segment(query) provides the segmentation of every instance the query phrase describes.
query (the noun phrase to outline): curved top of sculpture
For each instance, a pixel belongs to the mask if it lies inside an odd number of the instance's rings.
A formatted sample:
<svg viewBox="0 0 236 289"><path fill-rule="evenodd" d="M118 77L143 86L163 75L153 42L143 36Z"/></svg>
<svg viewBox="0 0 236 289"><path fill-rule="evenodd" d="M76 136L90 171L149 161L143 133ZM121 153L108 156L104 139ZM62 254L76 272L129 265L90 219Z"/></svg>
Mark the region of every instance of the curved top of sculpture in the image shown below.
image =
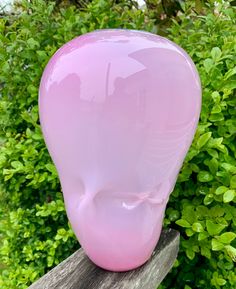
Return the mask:
<svg viewBox="0 0 236 289"><path fill-rule="evenodd" d="M61 47L50 60L45 70L41 81L39 103L41 125L48 149L58 171L66 204L67 213L76 235L90 258L101 267L120 271L136 267L145 261L151 253L159 236L165 207L186 154L192 141L198 121L201 107L201 90L199 76L191 59L183 49L167 39L150 33L132 30L110 29L94 31L76 38ZM121 257L121 247L126 258Z"/></svg>

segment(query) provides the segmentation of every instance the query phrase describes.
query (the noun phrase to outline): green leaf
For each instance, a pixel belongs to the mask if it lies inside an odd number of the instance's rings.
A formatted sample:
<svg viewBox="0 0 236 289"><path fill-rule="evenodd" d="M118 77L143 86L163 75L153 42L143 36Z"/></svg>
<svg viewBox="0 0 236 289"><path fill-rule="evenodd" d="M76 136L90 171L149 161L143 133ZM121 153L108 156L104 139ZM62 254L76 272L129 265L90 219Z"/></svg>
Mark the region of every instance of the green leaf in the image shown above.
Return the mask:
<svg viewBox="0 0 236 289"><path fill-rule="evenodd" d="M212 114L216 114L221 112L221 106L219 104L215 104L217 105L214 105L211 111Z"/></svg>
<svg viewBox="0 0 236 289"><path fill-rule="evenodd" d="M235 263L236 261L236 248L232 247L231 245L227 245L226 247L225 245L225 248L228 254Z"/></svg>
<svg viewBox="0 0 236 289"><path fill-rule="evenodd" d="M218 159L219 155L217 151L213 149L207 149L208 154L213 157L213 158Z"/></svg>
<svg viewBox="0 0 236 289"><path fill-rule="evenodd" d="M212 203L214 199L214 198L213 194L209 194L205 196L204 201L203 202L205 206L206 204L206 206Z"/></svg>
<svg viewBox="0 0 236 289"><path fill-rule="evenodd" d="M194 235L194 231L190 228L187 228L185 231L187 236L190 237Z"/></svg>
<svg viewBox="0 0 236 289"><path fill-rule="evenodd" d="M224 186L221 186L217 188L215 192L216 195L224 194L228 189L228 188Z"/></svg>
<svg viewBox="0 0 236 289"><path fill-rule="evenodd" d="M220 242L225 244L229 244L236 238L236 234L232 232L227 232L225 233L224 233L218 237L218 241L220 241Z"/></svg>
<svg viewBox="0 0 236 289"><path fill-rule="evenodd" d="M221 167L222 167L228 172L234 174L236 174L236 166L234 165L232 165L228 163L221 163Z"/></svg>
<svg viewBox="0 0 236 289"><path fill-rule="evenodd" d="M191 226L189 222L183 219L180 219L175 222L175 223L180 226L183 227L190 228Z"/></svg>
<svg viewBox="0 0 236 289"><path fill-rule="evenodd" d="M217 279L217 283L220 287L221 286L225 285L227 281L225 279L221 278L217 278L216 281Z"/></svg>
<svg viewBox="0 0 236 289"><path fill-rule="evenodd" d="M228 203L232 201L234 199L235 195L235 190L229 190L225 192L223 196L223 199L224 203Z"/></svg>
<svg viewBox="0 0 236 289"><path fill-rule="evenodd" d="M86 28L87 27L82 27L81 29L81 33L84 34L88 32Z"/></svg>
<svg viewBox="0 0 236 289"><path fill-rule="evenodd" d="M204 256L209 259L211 258L211 250L206 246L202 246L201 249L201 255Z"/></svg>
<svg viewBox="0 0 236 289"><path fill-rule="evenodd" d="M180 215L179 211L175 210L173 210L173 209L169 211L168 214L168 218L171 222L175 221L179 219Z"/></svg>
<svg viewBox="0 0 236 289"><path fill-rule="evenodd" d="M191 260L193 260L195 256L195 252L190 248L187 248L186 253L187 257Z"/></svg>
<svg viewBox="0 0 236 289"><path fill-rule="evenodd" d="M40 47L40 43L39 45L38 41L34 40L36 39L30 38L27 40L27 43L30 49L34 49Z"/></svg>
<svg viewBox="0 0 236 289"><path fill-rule="evenodd" d="M208 157L204 162L204 164L208 166L211 173L214 175L216 174L218 170L218 165L219 167L218 162L219 161L215 158L210 159L209 161Z"/></svg>
<svg viewBox="0 0 236 289"><path fill-rule="evenodd" d="M214 47L213 49L212 47L211 54L212 58L215 62L219 60L222 54L221 49L218 47Z"/></svg>
<svg viewBox="0 0 236 289"><path fill-rule="evenodd" d="M212 246L212 250L214 251L218 251L224 249L224 244L223 244L217 240L216 239L212 239L211 246Z"/></svg>
<svg viewBox="0 0 236 289"><path fill-rule="evenodd" d="M201 223L196 222L194 223L193 223L192 227L193 231L198 232L203 232L204 230L203 225L202 227Z"/></svg>
<svg viewBox="0 0 236 289"><path fill-rule="evenodd" d="M16 169L22 169L23 168L23 164L19 161L12 161L11 164L12 167Z"/></svg>
<svg viewBox="0 0 236 289"><path fill-rule="evenodd" d="M214 113L212 112L209 118L210 121L213 122L219 122L224 120L224 116L223 113Z"/></svg>
<svg viewBox="0 0 236 289"><path fill-rule="evenodd" d="M223 148L224 146L222 145L223 139L223 137L218 137L220 138L210 138L209 142L207 143L207 147L212 148L218 149L219 150L223 152Z"/></svg>
<svg viewBox="0 0 236 289"><path fill-rule="evenodd" d="M210 220L206 220L206 225L208 233L212 236L217 235L226 227L228 226L225 224L216 223Z"/></svg>
<svg viewBox="0 0 236 289"><path fill-rule="evenodd" d="M230 80L232 81L227 81L224 85L224 89L227 89L232 90L236 89L236 80Z"/></svg>
<svg viewBox="0 0 236 289"><path fill-rule="evenodd" d="M209 214L212 218L216 218L221 217L225 214L224 206L223 208L221 205L217 205L213 207L212 206L209 212Z"/></svg>
<svg viewBox="0 0 236 289"><path fill-rule="evenodd" d="M209 73L209 72L214 65L214 63L212 59L208 58L209 59L205 59L203 62L204 67L206 72Z"/></svg>
<svg viewBox="0 0 236 289"><path fill-rule="evenodd" d="M54 165L50 163L51 164L46 164L45 166L47 170L53 174L57 175L57 171L55 166Z"/></svg>
<svg viewBox="0 0 236 289"><path fill-rule="evenodd" d="M212 133L213 132L208 132L200 136L197 142L197 147L200 148L204 146L211 137Z"/></svg>
<svg viewBox="0 0 236 289"><path fill-rule="evenodd" d="M207 171L200 171L198 174L198 180L201 182L211 182L209 181L213 180L213 176Z"/></svg>
<svg viewBox="0 0 236 289"><path fill-rule="evenodd" d="M54 261L54 256L47 256L47 266L50 267L53 265Z"/></svg>
<svg viewBox="0 0 236 289"><path fill-rule="evenodd" d="M32 136L33 139L36 140L41 140L42 139L42 135L38 133L33 133Z"/></svg>
<svg viewBox="0 0 236 289"><path fill-rule="evenodd" d="M221 98L219 92L218 91L214 91L211 95L215 103L219 103Z"/></svg>
<svg viewBox="0 0 236 289"><path fill-rule="evenodd" d="M226 74L224 76L225 81L226 80L232 76L236 74L236 67L233 68L228 70Z"/></svg>
<svg viewBox="0 0 236 289"><path fill-rule="evenodd" d="M236 175L235 175L231 177L230 184L231 188L236 189Z"/></svg>
<svg viewBox="0 0 236 289"><path fill-rule="evenodd" d="M48 59L48 56L46 52L44 51L39 50L37 51L36 52L40 61L43 61Z"/></svg>
<svg viewBox="0 0 236 289"><path fill-rule="evenodd" d="M208 239L209 234L208 233L204 231L205 232L200 232L198 235L198 241L201 241L206 239L207 237Z"/></svg>

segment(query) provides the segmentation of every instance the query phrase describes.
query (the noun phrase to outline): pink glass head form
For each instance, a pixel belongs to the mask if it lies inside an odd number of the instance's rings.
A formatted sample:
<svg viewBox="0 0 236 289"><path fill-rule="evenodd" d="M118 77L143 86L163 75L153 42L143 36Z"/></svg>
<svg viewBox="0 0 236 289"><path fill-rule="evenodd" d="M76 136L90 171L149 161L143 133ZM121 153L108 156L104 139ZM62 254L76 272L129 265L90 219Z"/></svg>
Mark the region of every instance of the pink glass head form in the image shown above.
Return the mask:
<svg viewBox="0 0 236 289"><path fill-rule="evenodd" d="M167 39L147 32L117 29L115 30L99 30L76 38L62 46L49 61L41 79L39 103L41 125L47 147L57 169L62 187L68 218L81 245L91 260L99 266L112 271L124 271L138 267L148 260L160 236L164 214L169 195L174 187L178 173L194 136L199 117L201 102L201 88L198 74L192 60L183 49Z"/></svg>

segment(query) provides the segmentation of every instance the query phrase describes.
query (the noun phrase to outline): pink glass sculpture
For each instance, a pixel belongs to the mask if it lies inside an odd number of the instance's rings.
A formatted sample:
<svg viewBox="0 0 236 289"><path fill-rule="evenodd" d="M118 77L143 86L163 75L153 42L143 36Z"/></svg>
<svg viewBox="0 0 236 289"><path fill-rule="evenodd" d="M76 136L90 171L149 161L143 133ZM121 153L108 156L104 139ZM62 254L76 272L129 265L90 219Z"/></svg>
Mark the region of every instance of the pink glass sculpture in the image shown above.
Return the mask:
<svg viewBox="0 0 236 289"><path fill-rule="evenodd" d="M160 236L165 209L170 194L174 187L178 173L192 141L198 122L201 105L201 89L199 77L193 62L183 49L167 39L147 32L117 29L95 31L73 39L58 50L50 60L43 74L40 87L39 105L41 126L49 152L57 169L62 187L68 218L81 245L91 260L100 267L114 271L124 271L136 268L148 260L151 255Z"/></svg>

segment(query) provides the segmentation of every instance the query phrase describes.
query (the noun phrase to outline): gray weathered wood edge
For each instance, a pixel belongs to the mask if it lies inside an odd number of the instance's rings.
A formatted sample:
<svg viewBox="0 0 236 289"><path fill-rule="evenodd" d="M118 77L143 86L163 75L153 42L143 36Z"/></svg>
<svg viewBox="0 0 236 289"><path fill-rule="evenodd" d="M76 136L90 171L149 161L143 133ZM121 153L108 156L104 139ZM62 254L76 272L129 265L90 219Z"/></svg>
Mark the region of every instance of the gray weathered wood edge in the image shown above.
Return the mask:
<svg viewBox="0 0 236 289"><path fill-rule="evenodd" d="M107 289L156 289L170 270L177 256L179 248L179 234L176 230L168 229L162 231L159 241L149 261L142 266L135 270L120 273L110 272L102 269L93 264L84 253L83 249L80 249L73 254L30 286L28 289Z"/></svg>

